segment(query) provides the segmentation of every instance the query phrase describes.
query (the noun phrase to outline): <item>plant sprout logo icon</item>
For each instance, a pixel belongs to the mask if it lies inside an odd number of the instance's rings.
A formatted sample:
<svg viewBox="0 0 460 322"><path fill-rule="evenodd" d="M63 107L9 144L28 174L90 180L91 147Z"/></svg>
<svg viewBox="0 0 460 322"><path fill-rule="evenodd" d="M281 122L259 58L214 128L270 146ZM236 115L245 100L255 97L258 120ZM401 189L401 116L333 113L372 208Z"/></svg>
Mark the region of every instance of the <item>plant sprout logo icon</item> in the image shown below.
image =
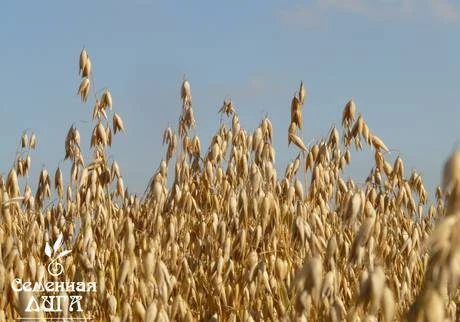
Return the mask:
<svg viewBox="0 0 460 322"><path fill-rule="evenodd" d="M60 233L52 248L47 241L45 247L45 253L51 260L47 267L49 274L56 277L63 273L64 269L63 265L57 261L59 259L66 256L71 253L72 250L65 250L59 253L57 252L61 247L63 243L63 237L62 233Z"/></svg>

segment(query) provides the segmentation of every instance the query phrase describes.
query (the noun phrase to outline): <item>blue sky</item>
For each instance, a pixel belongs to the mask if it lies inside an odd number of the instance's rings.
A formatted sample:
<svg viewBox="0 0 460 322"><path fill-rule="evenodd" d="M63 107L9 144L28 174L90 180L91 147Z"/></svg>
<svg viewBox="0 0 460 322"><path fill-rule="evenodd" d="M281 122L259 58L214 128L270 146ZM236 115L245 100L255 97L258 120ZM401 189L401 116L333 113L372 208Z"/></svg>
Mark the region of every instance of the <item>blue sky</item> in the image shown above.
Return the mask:
<svg viewBox="0 0 460 322"><path fill-rule="evenodd" d="M78 83L78 54L85 45L93 61L93 71L98 89L108 87L112 93L115 111L124 118L127 134L116 136L110 153L120 164L125 182L132 192L142 193L165 152L161 144L162 131L169 125L175 129L180 112L179 88L184 73L191 82L197 130L205 147L219 125L217 112L225 97L231 96L244 127L253 130L266 113L272 120L275 132L274 144L277 151L277 166L281 172L296 150L287 146L290 100L302 79L309 92L304 110L305 142L326 135L333 123L339 125L344 104L352 96L369 126L393 150L392 159L400 152L408 170L415 168L422 173L430 193L439 182L441 166L460 138L460 5L457 1L437 0L352 0L215 2L139 1L82 1L1 1L0 6L0 38L1 42L0 77L0 106L2 125L0 129L0 171L5 174L11 166L22 130L32 128L38 136L38 149L32 153L31 183L35 190L38 172L43 164L53 173L64 155L64 137L73 122L80 129L83 144L89 147L91 103L82 104L76 94ZM372 152L356 155L350 173L357 176L356 181L363 180L371 166ZM68 164L64 163L64 176L68 177Z"/></svg>

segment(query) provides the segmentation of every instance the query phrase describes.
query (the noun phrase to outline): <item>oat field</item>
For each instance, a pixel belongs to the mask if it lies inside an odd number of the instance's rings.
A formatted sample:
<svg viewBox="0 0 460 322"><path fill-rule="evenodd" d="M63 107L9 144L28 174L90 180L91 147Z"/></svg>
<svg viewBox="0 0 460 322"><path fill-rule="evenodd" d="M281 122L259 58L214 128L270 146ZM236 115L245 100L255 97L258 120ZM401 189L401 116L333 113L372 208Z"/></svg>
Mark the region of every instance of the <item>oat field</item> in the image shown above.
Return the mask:
<svg viewBox="0 0 460 322"><path fill-rule="evenodd" d="M219 111L222 115L221 125L208 147L201 146L199 137L191 134L200 121L194 118L191 80L184 79L178 91L182 100L177 127L166 128L162 137L163 159L156 172L145 174L150 178L146 194L142 197L129 194L123 182L124 174L115 160L109 160L108 151L119 135L124 135L123 110L113 110L111 91L95 89L92 63L87 50L83 49L79 56L80 84L75 84L83 105L93 117L93 132L82 133L73 125L63 136L63 155L71 168L70 175L58 169L41 169L37 187L20 184L32 166L30 151L36 148L37 136L24 131L15 164L0 182L0 321L26 320L159 321L453 321L459 321L460 238L455 236L460 226L460 152L437 158L447 159L440 185L432 198L428 196L421 176L415 171L409 172L400 157L384 144L384 138L373 132L353 100L344 103L340 127L332 127L327 135L307 145L303 133L303 119L308 113L308 93L302 82L285 109L291 116L291 123L275 132L286 136L289 148L299 153L279 173L275 164L276 152L272 142L274 132L269 117L262 119L256 129L245 129L240 126L238 111L230 99L225 100ZM376 158L365 183L357 183L343 174L356 152L363 150ZM82 155L80 136L90 136L92 155ZM51 295L60 296L60 303L42 297Z"/></svg>

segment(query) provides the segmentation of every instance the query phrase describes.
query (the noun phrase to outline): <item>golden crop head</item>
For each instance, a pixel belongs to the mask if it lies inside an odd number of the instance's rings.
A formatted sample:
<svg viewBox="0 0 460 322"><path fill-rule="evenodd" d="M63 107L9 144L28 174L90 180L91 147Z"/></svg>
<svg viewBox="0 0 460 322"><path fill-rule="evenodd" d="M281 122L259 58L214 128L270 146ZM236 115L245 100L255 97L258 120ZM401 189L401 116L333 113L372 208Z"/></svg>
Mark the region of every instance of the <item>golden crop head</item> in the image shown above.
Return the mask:
<svg viewBox="0 0 460 322"><path fill-rule="evenodd" d="M182 103L178 127L168 127L163 133L160 165L152 168L153 174L144 195L135 195L128 190L129 175L113 157L109 148L117 142L113 134L126 129L109 90L94 88L95 71L87 52L84 48L79 57L80 84L77 95L92 109L92 133L81 133L73 125L64 136L64 164L59 163L53 178L43 166L35 187L29 177L36 138L32 132L23 132L12 167L0 181L0 322L27 316L22 307L29 299L27 294L13 292L9 286L15 278L48 281L46 247L62 234L64 250L72 250L62 262L65 274L55 280L96 281L97 291L86 295L83 312L62 311L60 317L120 321L192 321L196 320L249 321L271 320L278 321L432 321L457 319L459 271L456 265L460 240L455 233L459 227L458 211L457 152L452 155L444 169L444 184L436 191L435 202L431 203L420 172L407 172L403 158L386 153L390 150L357 110L353 99L347 102L335 126L324 126L326 137L311 139L303 135L303 106L307 95L303 82L291 102L288 144L293 143L299 149L286 166L276 162L276 123L265 116L250 129L244 127L231 99L226 99L219 111L233 117L218 116L219 128L208 138L201 137L193 130L196 125L189 80L183 79L180 90ZM357 151L370 155L367 179L351 176L348 169ZM91 154L80 146L85 140L90 140ZM50 313L41 312L36 318L57 318Z"/></svg>

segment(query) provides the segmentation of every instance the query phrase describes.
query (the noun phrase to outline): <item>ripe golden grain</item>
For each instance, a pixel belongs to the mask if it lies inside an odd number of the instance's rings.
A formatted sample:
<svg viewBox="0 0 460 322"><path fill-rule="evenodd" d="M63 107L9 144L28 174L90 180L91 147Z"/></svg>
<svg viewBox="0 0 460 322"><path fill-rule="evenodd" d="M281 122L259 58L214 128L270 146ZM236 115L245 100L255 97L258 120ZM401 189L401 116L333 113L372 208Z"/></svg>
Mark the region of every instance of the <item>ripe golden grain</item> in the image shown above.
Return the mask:
<svg viewBox="0 0 460 322"><path fill-rule="evenodd" d="M163 133L164 155L142 198L128 192L118 162L112 159L107 148L116 142L115 132L124 131L123 121L114 110L110 90L95 91L92 107L93 127L90 136L91 155L85 163L79 130L73 125L64 138L64 157L70 168L70 181L66 184L59 164L54 175L55 199L51 190L51 179L47 170L42 167L34 194L26 178L32 166L30 152L36 145L35 133L24 132L19 143L17 155L5 181L0 177L0 318L7 321L26 316L21 304L28 300L25 295L12 292L7 285L16 277L41 281L48 279L43 249L62 233L64 240L62 248L73 252L62 261L66 275L55 279L97 281L97 292L87 294L84 312L63 312L62 317L92 318L98 321L165 321L220 320L341 321L345 320L374 321L423 321L456 320L460 271L457 266L460 240L455 232L460 228L459 153L454 153L444 167L444 186L436 190L435 202L430 204L421 175L414 171L407 175L402 157L392 157L384 143L358 113L353 99L347 102L342 114L342 126L334 127L310 146L304 145L302 110L306 94L303 82L291 102L291 118L288 130L288 144L293 142L300 150L281 175L275 162L274 131L271 121L265 116L251 132L241 126L239 116L231 100L227 98L220 109L221 126L208 141L190 132L196 124L192 107L192 96L189 81L184 79L180 87L182 106L177 130L168 127ZM366 181L344 175L354 152L362 150L375 158ZM78 92L83 102L87 101L94 71L87 50L80 52L79 69L82 79ZM54 318L49 312L40 318Z"/></svg>
<svg viewBox="0 0 460 322"><path fill-rule="evenodd" d="M90 84L90 80L86 77L84 77L81 82L78 90L77 95L80 95L81 100L84 102L86 102L89 94Z"/></svg>
<svg viewBox="0 0 460 322"><path fill-rule="evenodd" d="M88 57L88 56L87 52L85 48L83 48L80 54L79 63L79 73L81 74L85 68L87 63Z"/></svg>

